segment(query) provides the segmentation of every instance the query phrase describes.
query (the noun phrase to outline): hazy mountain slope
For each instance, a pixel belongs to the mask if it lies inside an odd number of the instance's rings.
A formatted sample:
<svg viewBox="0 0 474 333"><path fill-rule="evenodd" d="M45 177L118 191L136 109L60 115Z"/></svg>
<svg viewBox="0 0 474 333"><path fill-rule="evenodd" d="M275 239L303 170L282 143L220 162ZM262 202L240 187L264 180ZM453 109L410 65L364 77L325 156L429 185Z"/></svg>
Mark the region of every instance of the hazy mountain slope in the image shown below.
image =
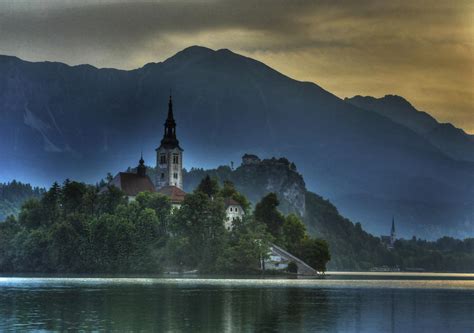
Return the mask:
<svg viewBox="0 0 474 333"><path fill-rule="evenodd" d="M345 101L356 106L372 111L387 117L394 121L411 129L424 137L435 146L448 155L459 160L474 161L474 136L470 135L448 123L439 123L432 117L428 113L416 110L411 104L402 97L394 95L387 95L381 98L376 98L368 96L355 96L351 98L346 98Z"/></svg>
<svg viewBox="0 0 474 333"><path fill-rule="evenodd" d="M419 224L436 225L438 229L458 235L466 234L465 225L473 220L474 164L454 160L442 152L427 139L383 116L353 106L312 83L295 81L254 60L223 50L216 51L192 46L161 63L152 63L131 72L82 66L72 67L56 63L28 63L12 57L0 57L0 180L19 179L43 184L67 177L94 182L108 172L134 166L142 149L148 164L154 164L154 151L161 138L169 92L172 88L179 137L187 166L212 166L237 161L245 151L255 152L262 156L285 156L296 162L309 188L331 199L346 216L362 222L371 232L385 233L385 221L395 214L406 220L413 227L406 230L407 236ZM388 213L376 203L396 202L398 211ZM442 204L446 216L432 219L430 212ZM369 211L363 211L368 196L374 203ZM413 202L422 202L421 208L414 209Z"/></svg>
<svg viewBox="0 0 474 333"><path fill-rule="evenodd" d="M13 181L8 183L0 183L0 223L4 221L8 216L13 215L17 215L20 211L22 204L27 200L33 198L39 198L44 194L44 189L33 187L29 184L25 184L17 181Z"/></svg>

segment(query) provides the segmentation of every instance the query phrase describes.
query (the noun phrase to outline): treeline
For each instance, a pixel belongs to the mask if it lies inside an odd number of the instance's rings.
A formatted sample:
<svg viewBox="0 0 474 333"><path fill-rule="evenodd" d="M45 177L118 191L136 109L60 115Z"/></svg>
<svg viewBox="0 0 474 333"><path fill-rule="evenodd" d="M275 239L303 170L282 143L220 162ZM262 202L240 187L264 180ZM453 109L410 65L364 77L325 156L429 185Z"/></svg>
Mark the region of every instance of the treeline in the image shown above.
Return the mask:
<svg viewBox="0 0 474 333"><path fill-rule="evenodd" d="M392 257L390 259L393 264L398 266L404 270L409 270L421 268L427 271L465 272L474 272L474 238L469 238L462 240L446 237L441 238L436 241L429 241L418 239L414 237L409 240L397 240L395 243L395 248L391 253Z"/></svg>
<svg viewBox="0 0 474 333"><path fill-rule="evenodd" d="M21 206L27 199L32 198L38 198L44 193L43 189L37 187L33 187L29 184L27 184L14 180L8 183L0 183L0 221L3 221L7 216L12 215L16 215L20 210Z"/></svg>
<svg viewBox="0 0 474 333"><path fill-rule="evenodd" d="M327 200L311 192L307 192L306 199L306 214L304 220L309 229L310 233L316 233L328 241L332 258L328 265L329 270L346 270L365 271L378 266L398 267L402 270L422 269L427 271L444 272L474 272L474 238L469 238L464 240L460 240L448 237L444 237L436 241L428 241L414 238L410 240L396 240L394 249L389 250L383 245L379 238L372 235L363 230L360 223L354 223L340 215L336 207Z"/></svg>
<svg viewBox="0 0 474 333"><path fill-rule="evenodd" d="M274 193L262 199L252 214L247 199L236 191L232 183L227 182L221 186L213 179L206 177L194 192L187 195L180 209L173 209L167 197L154 193L140 193L134 201L128 202L123 193L113 186L101 191L99 187L67 180L62 186L55 183L41 198L34 198L25 202L18 217L10 216L0 226L0 272L108 273L159 273L166 269L179 271L196 270L212 273L253 273L259 270L260 260L268 256L269 245L273 242L294 252L322 272L330 256L325 241L310 238L306 233L304 225L295 215L283 216L278 210L278 201ZM226 230L223 223L226 217L224 199L230 197L239 202L247 212L244 219L236 222L232 230Z"/></svg>

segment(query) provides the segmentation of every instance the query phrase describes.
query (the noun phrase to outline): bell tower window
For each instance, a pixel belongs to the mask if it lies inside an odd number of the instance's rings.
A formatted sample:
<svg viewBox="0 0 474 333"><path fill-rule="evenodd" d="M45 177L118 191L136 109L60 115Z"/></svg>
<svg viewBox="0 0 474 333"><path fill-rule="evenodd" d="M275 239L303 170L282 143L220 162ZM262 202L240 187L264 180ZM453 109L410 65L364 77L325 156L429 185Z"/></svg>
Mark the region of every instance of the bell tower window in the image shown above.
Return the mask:
<svg viewBox="0 0 474 333"><path fill-rule="evenodd" d="M177 154L173 154L173 164L179 164L179 155Z"/></svg>
<svg viewBox="0 0 474 333"><path fill-rule="evenodd" d="M166 164L166 154L160 154L160 164Z"/></svg>

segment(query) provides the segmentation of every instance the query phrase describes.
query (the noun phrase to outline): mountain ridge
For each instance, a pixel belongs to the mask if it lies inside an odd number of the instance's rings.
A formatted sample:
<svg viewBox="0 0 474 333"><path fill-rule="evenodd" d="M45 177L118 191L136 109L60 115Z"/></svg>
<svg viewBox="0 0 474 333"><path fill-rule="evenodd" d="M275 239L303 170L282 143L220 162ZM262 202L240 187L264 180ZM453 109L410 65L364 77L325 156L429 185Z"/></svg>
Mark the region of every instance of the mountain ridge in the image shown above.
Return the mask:
<svg viewBox="0 0 474 333"><path fill-rule="evenodd" d="M457 230L465 230L464 224L473 220L472 208L459 208L456 203L470 206L474 191L474 164L451 158L422 136L382 115L351 105L316 84L294 80L257 61L231 52L188 48L184 55L193 58L191 62L176 56L129 71L86 67L66 67L18 61L13 64L0 61L0 131L4 133L0 142L0 182L14 178L38 184L46 184L69 177L94 183L108 172L115 172L135 164L142 150L146 160L154 160L153 153L161 137L170 87L173 93L178 136L185 150L185 166L210 167L238 160L242 154L250 150L263 157L284 156L294 161L304 175L309 188L327 197L338 206L344 215L361 222L371 232L378 234L385 231L379 225L393 207L378 208L380 202L396 202L400 216L412 224L432 222L431 210L442 202L447 208L447 217L435 218L436 224L457 236ZM363 212L368 196L373 212ZM419 210L412 202L423 200L426 206Z"/></svg>
<svg viewBox="0 0 474 333"><path fill-rule="evenodd" d="M353 97L343 99L348 103L379 114L411 129L425 138L443 152L452 158L474 162L474 136L467 133L462 129L456 127L450 123L443 123L439 122L427 112L418 110L403 97L395 95L388 95L378 98L370 96L365 96L357 95Z"/></svg>

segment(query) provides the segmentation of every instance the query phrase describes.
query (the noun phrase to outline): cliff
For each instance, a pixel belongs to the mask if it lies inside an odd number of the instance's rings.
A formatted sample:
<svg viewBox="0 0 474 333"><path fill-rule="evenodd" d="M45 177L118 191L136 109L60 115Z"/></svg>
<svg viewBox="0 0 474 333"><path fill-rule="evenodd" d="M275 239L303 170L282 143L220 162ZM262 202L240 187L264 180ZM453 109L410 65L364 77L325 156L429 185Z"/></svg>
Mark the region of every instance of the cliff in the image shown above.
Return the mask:
<svg viewBox="0 0 474 333"><path fill-rule="evenodd" d="M281 203L281 210L285 213L296 213L301 216L305 216L306 205L305 201L306 187L302 175L298 172L294 163L290 163L286 158L272 158L247 163L243 162L240 166L235 169L227 166L222 166L212 170L196 169L192 169L184 174L185 191L188 192L192 191L206 175L217 178L220 182L226 181L230 181L234 183L239 192L243 194L254 204L258 202L262 197L271 192L276 193Z"/></svg>

